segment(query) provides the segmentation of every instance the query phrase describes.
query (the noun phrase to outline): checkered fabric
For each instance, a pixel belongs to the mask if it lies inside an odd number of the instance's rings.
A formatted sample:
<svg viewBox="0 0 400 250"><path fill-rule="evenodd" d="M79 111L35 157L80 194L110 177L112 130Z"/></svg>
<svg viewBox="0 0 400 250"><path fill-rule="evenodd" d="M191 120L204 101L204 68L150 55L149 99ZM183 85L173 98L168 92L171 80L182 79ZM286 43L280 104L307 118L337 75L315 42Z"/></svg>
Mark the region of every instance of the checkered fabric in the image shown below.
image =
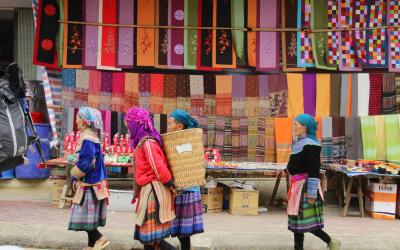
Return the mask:
<svg viewBox="0 0 400 250"><path fill-rule="evenodd" d="M389 57L389 71L394 72L400 72L400 29L388 29L390 54ZM388 1L388 6L387 25L390 26L396 26L400 25L400 8L399 1L397 0L392 0Z"/></svg>
<svg viewBox="0 0 400 250"><path fill-rule="evenodd" d="M339 32L328 32L328 57L327 59L329 64L334 65L339 65ZM328 0L328 28L333 29L339 28L339 1L337 0Z"/></svg>
<svg viewBox="0 0 400 250"><path fill-rule="evenodd" d="M387 66L387 34L385 29L375 29L373 30L368 30L367 33L368 44L367 63L371 65L380 66ZM386 25L386 0L368 0L369 12L369 16L368 27L381 27Z"/></svg>
<svg viewBox="0 0 400 250"><path fill-rule="evenodd" d="M298 67L312 67L315 65L312 50L312 46L311 37L310 33L306 32L298 32L298 55L301 55L298 58ZM310 29L311 23L311 3L310 5L311 0L299 0L298 3L299 7L298 10L302 14L298 16L298 28Z"/></svg>
<svg viewBox="0 0 400 250"><path fill-rule="evenodd" d="M366 4L367 0L357 0L359 1L354 1L354 27L357 28L365 28L367 27L368 7ZM358 59L361 63L366 63L366 53L367 55L366 46L366 31L364 30L358 30L356 31L355 32L355 43Z"/></svg>

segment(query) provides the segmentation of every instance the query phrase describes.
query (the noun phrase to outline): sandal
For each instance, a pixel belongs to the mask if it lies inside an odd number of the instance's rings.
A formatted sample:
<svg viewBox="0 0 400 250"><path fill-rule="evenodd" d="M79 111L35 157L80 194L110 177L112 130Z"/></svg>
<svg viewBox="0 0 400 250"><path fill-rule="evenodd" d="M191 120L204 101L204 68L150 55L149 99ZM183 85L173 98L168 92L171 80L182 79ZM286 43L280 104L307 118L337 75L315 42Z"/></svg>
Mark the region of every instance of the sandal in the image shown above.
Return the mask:
<svg viewBox="0 0 400 250"><path fill-rule="evenodd" d="M96 242L93 248L93 250L101 250L108 246L110 243L110 242L107 238L103 237L96 241Z"/></svg>

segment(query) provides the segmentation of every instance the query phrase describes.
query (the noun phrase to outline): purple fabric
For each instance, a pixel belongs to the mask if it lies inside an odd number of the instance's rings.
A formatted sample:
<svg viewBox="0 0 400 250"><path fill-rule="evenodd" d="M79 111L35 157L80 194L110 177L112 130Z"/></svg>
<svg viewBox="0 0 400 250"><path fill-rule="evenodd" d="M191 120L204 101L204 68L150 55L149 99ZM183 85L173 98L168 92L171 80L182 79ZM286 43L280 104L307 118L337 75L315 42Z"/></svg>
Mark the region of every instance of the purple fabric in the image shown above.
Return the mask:
<svg viewBox="0 0 400 250"><path fill-rule="evenodd" d="M141 108L130 108L127 112L125 117L131 137L130 139L131 146L136 147L142 138L149 136L156 140L158 144L162 147L163 145L161 137L158 131L154 128L154 124L149 112Z"/></svg>
<svg viewBox="0 0 400 250"><path fill-rule="evenodd" d="M134 39L134 28L118 28L118 42L117 67L124 68L132 68L134 65L133 61L134 59L134 53L133 49ZM134 24L134 1L130 0L119 0L118 13L118 18L119 24Z"/></svg>
<svg viewBox="0 0 400 250"><path fill-rule="evenodd" d="M168 35L170 40L169 45L169 49L168 58L168 68L183 68L184 64L184 29L169 29ZM169 25L174 26L184 26L184 0L170 0L168 9Z"/></svg>
<svg viewBox="0 0 400 250"><path fill-rule="evenodd" d="M304 113L308 114L312 116L315 116L316 110L316 75L314 74L303 74L303 89L304 109Z"/></svg>
<svg viewBox="0 0 400 250"><path fill-rule="evenodd" d="M246 89L246 76L242 75L234 75L232 81L232 97L235 98L240 98L245 97Z"/></svg>
<svg viewBox="0 0 400 250"><path fill-rule="evenodd" d="M112 93L112 72L108 72L104 71L105 72L101 72L101 92L110 93Z"/></svg>
<svg viewBox="0 0 400 250"><path fill-rule="evenodd" d="M86 69L96 69L97 64L98 44L98 31L99 27L95 26L84 25L83 32L83 39L84 37L83 46L84 52L83 57L83 61L82 66ZM99 20L99 0L84 0L83 5L84 3L84 22L92 22L97 23Z"/></svg>
<svg viewBox="0 0 400 250"><path fill-rule="evenodd" d="M263 98L268 97L269 92L268 91L268 76L266 75L260 75L259 78L259 94L260 98Z"/></svg>

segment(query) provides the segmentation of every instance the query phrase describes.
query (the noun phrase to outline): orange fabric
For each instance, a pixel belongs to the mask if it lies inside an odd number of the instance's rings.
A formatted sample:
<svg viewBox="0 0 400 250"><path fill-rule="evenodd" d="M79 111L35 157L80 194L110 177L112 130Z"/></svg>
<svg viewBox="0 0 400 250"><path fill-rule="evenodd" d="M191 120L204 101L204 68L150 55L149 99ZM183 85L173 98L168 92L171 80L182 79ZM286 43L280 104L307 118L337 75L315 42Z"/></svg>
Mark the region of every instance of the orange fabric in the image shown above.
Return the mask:
<svg viewBox="0 0 400 250"><path fill-rule="evenodd" d="M247 38L248 38L247 42L248 54L248 65L254 67L256 67L256 52L257 36L257 32L248 32ZM253 28L257 27L257 0L248 0L248 15L247 22L248 27L252 27Z"/></svg>
<svg viewBox="0 0 400 250"><path fill-rule="evenodd" d="M232 76L228 76L218 75L216 77L216 114L222 116L232 116Z"/></svg>
<svg viewBox="0 0 400 250"><path fill-rule="evenodd" d="M316 120L318 124L317 137L321 142L322 134L322 118L320 117L315 117Z"/></svg>
<svg viewBox="0 0 400 250"><path fill-rule="evenodd" d="M287 74L288 92L288 117L296 117L296 116L304 113L304 107L303 86L303 78L302 74L298 73L293 73L295 74Z"/></svg>
<svg viewBox="0 0 400 250"><path fill-rule="evenodd" d="M330 115L330 99L331 101L330 94L330 74L316 74L316 105L316 116L323 117L329 117Z"/></svg>
<svg viewBox="0 0 400 250"><path fill-rule="evenodd" d="M151 28L137 28L137 66L155 66L155 29ZM155 25L155 0L138 0L137 3L137 25Z"/></svg>
<svg viewBox="0 0 400 250"><path fill-rule="evenodd" d="M277 154L277 162L280 163L284 163L288 162L291 152L291 148L293 136L293 125L292 118L276 118L275 121L276 146Z"/></svg>

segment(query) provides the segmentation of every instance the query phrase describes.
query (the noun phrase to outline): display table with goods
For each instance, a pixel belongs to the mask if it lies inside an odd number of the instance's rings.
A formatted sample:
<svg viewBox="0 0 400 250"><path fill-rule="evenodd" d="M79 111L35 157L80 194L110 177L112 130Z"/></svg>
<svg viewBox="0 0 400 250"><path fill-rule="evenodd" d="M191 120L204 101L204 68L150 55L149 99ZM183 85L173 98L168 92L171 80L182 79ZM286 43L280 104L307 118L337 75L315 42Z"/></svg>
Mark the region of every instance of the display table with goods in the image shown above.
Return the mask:
<svg viewBox="0 0 400 250"><path fill-rule="evenodd" d="M362 160L346 160L341 164L324 164L323 168L329 172L334 174L337 180L338 187L339 207L343 206L342 216L347 216L351 198L357 198L359 203L359 211L362 218L365 214L364 207L364 196L366 199L368 213L374 217L378 218L371 202L377 197L371 197L371 191L369 188L366 193L364 191L364 185L366 181L369 187L374 184L370 179L377 179L381 185L395 185L400 178L400 163L391 163L382 161ZM397 194L397 185L396 188L392 187L390 189L396 189L394 196ZM396 204L396 198L392 201ZM378 214L383 214L384 213L379 211Z"/></svg>

